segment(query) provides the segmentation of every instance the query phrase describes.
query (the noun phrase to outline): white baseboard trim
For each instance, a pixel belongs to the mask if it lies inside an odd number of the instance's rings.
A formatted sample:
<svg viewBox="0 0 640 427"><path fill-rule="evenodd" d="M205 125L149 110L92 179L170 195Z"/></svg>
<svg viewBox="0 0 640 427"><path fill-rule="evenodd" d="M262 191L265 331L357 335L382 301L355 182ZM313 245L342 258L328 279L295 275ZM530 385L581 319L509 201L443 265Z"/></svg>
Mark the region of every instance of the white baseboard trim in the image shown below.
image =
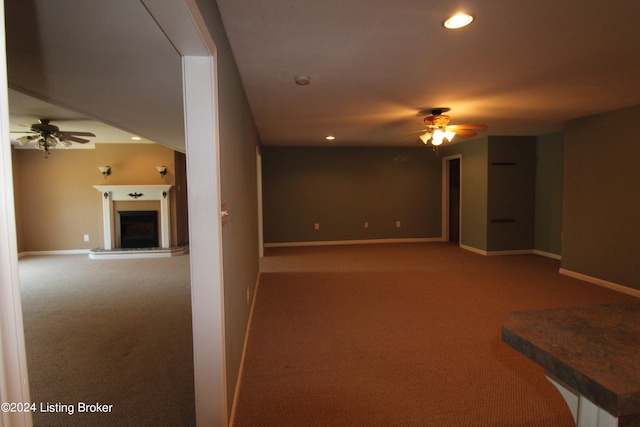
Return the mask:
<svg viewBox="0 0 640 427"><path fill-rule="evenodd" d="M433 242L441 242L444 240L440 237L435 238L411 238L377 239L353 240L323 241L290 242L276 243L265 243L263 247L285 247L308 246L344 245L367 244L392 243L410 243Z"/></svg>
<svg viewBox="0 0 640 427"><path fill-rule="evenodd" d="M477 248L462 244L460 244L460 248L479 254L486 256L514 255L533 254L533 250L529 249L525 250L517 250L495 251L490 251L482 250Z"/></svg>
<svg viewBox="0 0 640 427"><path fill-rule="evenodd" d="M486 251L470 246L464 244L460 244L459 247L462 249L478 254L486 256L487 255L487 251Z"/></svg>
<svg viewBox="0 0 640 427"><path fill-rule="evenodd" d="M640 298L640 290L632 288L612 282L601 279L596 277L590 276L580 273L562 268L560 268L559 273L573 278L610 289L636 297Z"/></svg>
<svg viewBox="0 0 640 427"><path fill-rule="evenodd" d="M550 258L558 260L560 260L562 259L561 255L543 251L534 249L533 251L533 255L534 254Z"/></svg>
<svg viewBox="0 0 640 427"><path fill-rule="evenodd" d="M559 260L561 259L561 255L555 254L534 249L517 250L497 251L490 251L482 250L477 248L462 244L460 244L460 248L482 255L487 256L517 255L529 254L533 254Z"/></svg>
<svg viewBox="0 0 640 427"><path fill-rule="evenodd" d="M114 259L137 258L161 258L181 255L189 253L189 246L183 246L181 247L162 249L138 250L129 250L131 251L121 250L105 251L97 249L56 250L38 251L25 251L18 254L19 259L24 257L31 256L58 255L88 255L90 259Z"/></svg>
<svg viewBox="0 0 640 427"><path fill-rule="evenodd" d="M125 249L103 250L99 248L94 249L89 252L89 258L94 260L115 259L147 258L166 258L183 255L189 253L189 246L179 246L181 247L142 249L133 249L129 250Z"/></svg>
<svg viewBox="0 0 640 427"><path fill-rule="evenodd" d="M91 250L89 249L78 249L74 250L58 250L36 251L26 251L18 253L18 258L21 258L27 256L50 255L72 255L85 254L89 254Z"/></svg>
<svg viewBox="0 0 640 427"><path fill-rule="evenodd" d="M534 253L532 249L529 249L525 250L514 250L492 251L487 251L487 256L493 256L512 255L525 255L529 254L529 255Z"/></svg>
<svg viewBox="0 0 640 427"><path fill-rule="evenodd" d="M251 306L246 329L238 375L232 405L229 425L232 426L235 424L235 420L239 391L241 386L247 348L254 309L256 299L260 280L260 273L259 272L256 280L253 297L251 301Z"/></svg>

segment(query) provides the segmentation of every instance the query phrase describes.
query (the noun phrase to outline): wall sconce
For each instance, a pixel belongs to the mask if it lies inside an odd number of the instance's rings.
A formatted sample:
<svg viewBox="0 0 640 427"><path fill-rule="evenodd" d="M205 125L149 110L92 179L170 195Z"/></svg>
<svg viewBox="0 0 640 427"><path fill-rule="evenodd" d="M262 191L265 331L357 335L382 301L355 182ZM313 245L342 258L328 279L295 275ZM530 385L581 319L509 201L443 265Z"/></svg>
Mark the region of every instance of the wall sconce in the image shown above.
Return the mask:
<svg viewBox="0 0 640 427"><path fill-rule="evenodd" d="M98 168L103 175L103 176L105 179L111 174L111 170L110 166L106 165L108 166L99 166Z"/></svg>
<svg viewBox="0 0 640 427"><path fill-rule="evenodd" d="M156 166L156 168L162 177L164 177L166 174L167 173L166 166L162 165L164 166Z"/></svg>

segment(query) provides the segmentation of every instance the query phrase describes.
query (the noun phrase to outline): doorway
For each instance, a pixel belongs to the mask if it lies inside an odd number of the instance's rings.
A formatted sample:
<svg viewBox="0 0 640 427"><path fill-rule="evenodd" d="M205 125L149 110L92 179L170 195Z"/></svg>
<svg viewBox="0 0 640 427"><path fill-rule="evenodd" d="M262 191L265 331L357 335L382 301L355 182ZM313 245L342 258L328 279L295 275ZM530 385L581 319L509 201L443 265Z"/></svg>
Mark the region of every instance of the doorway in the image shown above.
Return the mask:
<svg viewBox="0 0 640 427"><path fill-rule="evenodd" d="M460 212L460 158L450 160L449 165L449 238L448 242L454 242L459 244L459 234Z"/></svg>
<svg viewBox="0 0 640 427"><path fill-rule="evenodd" d="M442 210L442 240L459 245L461 241L461 229L460 225L461 221L461 155L456 155L443 158Z"/></svg>

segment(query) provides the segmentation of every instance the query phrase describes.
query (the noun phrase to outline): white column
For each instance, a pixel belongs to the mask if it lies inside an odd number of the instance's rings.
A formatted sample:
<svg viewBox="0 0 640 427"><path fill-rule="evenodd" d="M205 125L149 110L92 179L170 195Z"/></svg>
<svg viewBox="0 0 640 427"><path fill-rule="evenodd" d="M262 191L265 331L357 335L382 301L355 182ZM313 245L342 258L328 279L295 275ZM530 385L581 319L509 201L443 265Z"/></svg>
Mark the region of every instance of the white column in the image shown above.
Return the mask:
<svg viewBox="0 0 640 427"><path fill-rule="evenodd" d="M170 204L169 199L170 195L170 191L164 191L163 196L160 200L161 210L161 248L170 248L170 220L169 222L170 208L169 210Z"/></svg>
<svg viewBox="0 0 640 427"><path fill-rule="evenodd" d="M113 213L113 205L111 196L111 192L107 191L102 192L103 210L103 231L104 249L109 250L113 249L113 245L112 241L113 231L112 223Z"/></svg>

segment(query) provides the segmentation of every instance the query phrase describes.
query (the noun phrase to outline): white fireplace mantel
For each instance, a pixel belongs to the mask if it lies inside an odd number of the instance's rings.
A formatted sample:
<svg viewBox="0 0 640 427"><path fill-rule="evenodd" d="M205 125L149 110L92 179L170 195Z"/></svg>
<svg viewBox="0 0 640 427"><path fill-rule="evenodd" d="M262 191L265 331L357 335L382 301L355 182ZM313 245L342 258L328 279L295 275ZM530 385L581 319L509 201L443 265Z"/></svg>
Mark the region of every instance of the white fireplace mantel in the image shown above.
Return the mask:
<svg viewBox="0 0 640 427"><path fill-rule="evenodd" d="M113 201L160 201L160 224L161 248L170 248L170 206L169 201L171 185L97 185L93 186L102 194L103 212L104 249L109 250L113 249L114 224L113 221Z"/></svg>

